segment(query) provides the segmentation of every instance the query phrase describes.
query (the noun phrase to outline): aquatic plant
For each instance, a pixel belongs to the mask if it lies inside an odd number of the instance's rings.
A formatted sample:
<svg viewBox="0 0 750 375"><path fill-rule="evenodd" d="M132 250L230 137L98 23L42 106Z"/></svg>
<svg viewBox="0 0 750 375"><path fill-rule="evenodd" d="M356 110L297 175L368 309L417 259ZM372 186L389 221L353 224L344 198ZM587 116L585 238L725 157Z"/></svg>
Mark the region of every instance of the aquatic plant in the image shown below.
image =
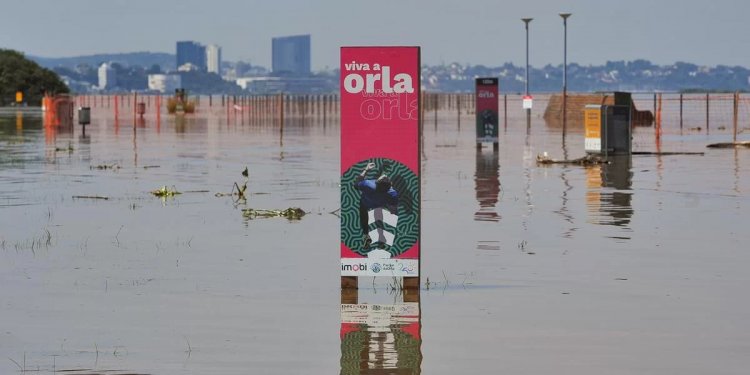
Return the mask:
<svg viewBox="0 0 750 375"><path fill-rule="evenodd" d="M609 164L609 162L601 157L596 155L587 155L580 158L567 160L562 160L552 159L545 151L545 153L537 155L537 164L569 164L588 165Z"/></svg>
<svg viewBox="0 0 750 375"><path fill-rule="evenodd" d="M103 170L108 170L106 169L112 170L116 170L122 168L116 163L112 164L103 164L94 166L90 166L91 171L92 170L94 169Z"/></svg>
<svg viewBox="0 0 750 375"><path fill-rule="evenodd" d="M177 191L175 187L173 186L171 190L166 186L166 185L161 188L150 192L152 194L158 197L172 197L176 195L182 194L181 192Z"/></svg>
<svg viewBox="0 0 750 375"><path fill-rule="evenodd" d="M244 202L246 199L247 184L249 180L249 175L248 168L246 166L241 175L245 177L245 182L241 185L234 181L231 192L225 193L219 192L214 195L217 197L230 196L234 197L235 196L237 197L236 202L237 203L241 201Z"/></svg>
<svg viewBox="0 0 750 375"><path fill-rule="evenodd" d="M244 209L242 211L244 217L249 219L262 218L280 217L284 217L290 220L299 220L307 213L300 208L291 207L284 210L255 209L252 208Z"/></svg>

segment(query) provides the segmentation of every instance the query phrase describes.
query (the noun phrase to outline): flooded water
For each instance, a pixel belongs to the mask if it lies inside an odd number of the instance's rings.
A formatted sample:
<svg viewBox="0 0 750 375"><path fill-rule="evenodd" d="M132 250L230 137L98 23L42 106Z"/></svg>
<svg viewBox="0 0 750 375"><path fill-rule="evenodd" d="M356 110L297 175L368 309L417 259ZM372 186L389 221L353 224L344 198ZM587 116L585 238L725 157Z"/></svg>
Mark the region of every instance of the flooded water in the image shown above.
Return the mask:
<svg viewBox="0 0 750 375"><path fill-rule="evenodd" d="M572 125L563 140L561 129L535 115L528 131L521 111L512 114L502 131L498 151L475 149L473 115L444 111L425 115L423 148L422 289L417 296L393 292L393 279L361 280L359 293L342 295L339 276L339 218L331 213L339 208L339 125L335 120L288 118L282 133L271 121L252 123L209 108L182 120L164 114L136 122L124 115L117 122L108 110L95 107L84 137L80 127L45 126L40 112L3 110L0 122L0 373L34 372L172 374L457 374L511 373L516 374L745 374L750 363L750 304L746 297L749 274L750 150L706 149L708 143L732 140L729 130L705 132L669 126L658 144L651 128L635 128L635 151L706 152L702 155L634 156L600 166L536 165L536 155L545 152L557 159L583 157L583 127ZM300 220L244 218L242 208L282 209L298 206L308 213ZM244 184L243 169L248 167L246 202L219 193L231 193L234 183ZM162 199L149 193L164 186L184 193Z"/></svg>

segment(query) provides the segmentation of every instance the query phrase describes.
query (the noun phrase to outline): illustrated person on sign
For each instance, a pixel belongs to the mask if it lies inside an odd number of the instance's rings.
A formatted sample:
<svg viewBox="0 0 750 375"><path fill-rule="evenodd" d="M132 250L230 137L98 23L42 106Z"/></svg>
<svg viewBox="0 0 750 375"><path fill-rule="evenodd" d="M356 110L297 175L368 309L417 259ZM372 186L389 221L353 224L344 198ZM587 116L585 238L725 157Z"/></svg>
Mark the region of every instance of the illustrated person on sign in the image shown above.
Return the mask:
<svg viewBox="0 0 750 375"><path fill-rule="evenodd" d="M366 174L377 166L373 163L368 163L364 170L357 176L355 184L356 188L361 192L359 207L359 213L360 225L363 235L364 247L368 249L372 242L369 233L368 213L370 210L387 208L386 209L396 216L398 209L398 193L392 186L390 179L386 174L382 174L376 179L366 179Z"/></svg>
<svg viewBox="0 0 750 375"><path fill-rule="evenodd" d="M486 108L481 114L482 121L484 128L485 136L496 136L494 123L495 121L495 115L493 111Z"/></svg>

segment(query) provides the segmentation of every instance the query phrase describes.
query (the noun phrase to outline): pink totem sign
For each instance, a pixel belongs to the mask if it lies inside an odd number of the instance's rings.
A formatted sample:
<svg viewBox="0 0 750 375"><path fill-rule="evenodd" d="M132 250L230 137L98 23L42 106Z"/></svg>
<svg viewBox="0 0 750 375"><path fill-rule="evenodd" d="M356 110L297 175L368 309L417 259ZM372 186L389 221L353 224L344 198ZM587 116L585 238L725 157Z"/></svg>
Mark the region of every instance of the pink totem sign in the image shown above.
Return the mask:
<svg viewBox="0 0 750 375"><path fill-rule="evenodd" d="M341 276L396 276L415 277L419 275L420 244L420 103L420 47L341 47Z"/></svg>

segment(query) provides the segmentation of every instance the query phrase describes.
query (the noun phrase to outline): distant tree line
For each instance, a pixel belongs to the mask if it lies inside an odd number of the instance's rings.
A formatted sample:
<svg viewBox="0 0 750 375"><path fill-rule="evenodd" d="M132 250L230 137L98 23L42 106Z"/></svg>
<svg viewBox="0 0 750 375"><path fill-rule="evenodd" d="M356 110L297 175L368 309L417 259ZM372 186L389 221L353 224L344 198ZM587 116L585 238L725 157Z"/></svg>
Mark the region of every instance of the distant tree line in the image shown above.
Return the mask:
<svg viewBox="0 0 750 375"><path fill-rule="evenodd" d="M182 86L190 92L198 94L240 94L243 90L233 82L225 81L218 74L199 71L175 72L169 73L181 75ZM143 91L148 90L148 74L162 74L160 65L154 64L147 68L136 65L126 66L115 62L110 65L115 72L117 83L115 88L109 88L108 91L119 92ZM98 69L86 64L79 64L73 69L68 67L60 66L53 68L56 73L73 80L87 83L94 86L98 85Z"/></svg>
<svg viewBox="0 0 750 375"><path fill-rule="evenodd" d="M750 70L744 67L719 65L711 67L679 62L669 65L656 65L647 60L640 59L632 61L609 61L602 65L590 65L586 66L574 63L568 64L567 74L568 90L580 92L611 91L638 91L709 92L718 91L729 92L750 90ZM422 67L422 81L428 91L459 92L472 92L474 88L474 77L499 77L501 91L509 93L522 93L525 88L525 67L508 63L495 67L479 65L454 64ZM540 68L531 68L529 72L529 84L531 92L556 92L562 90L563 72L563 65L547 65Z"/></svg>

